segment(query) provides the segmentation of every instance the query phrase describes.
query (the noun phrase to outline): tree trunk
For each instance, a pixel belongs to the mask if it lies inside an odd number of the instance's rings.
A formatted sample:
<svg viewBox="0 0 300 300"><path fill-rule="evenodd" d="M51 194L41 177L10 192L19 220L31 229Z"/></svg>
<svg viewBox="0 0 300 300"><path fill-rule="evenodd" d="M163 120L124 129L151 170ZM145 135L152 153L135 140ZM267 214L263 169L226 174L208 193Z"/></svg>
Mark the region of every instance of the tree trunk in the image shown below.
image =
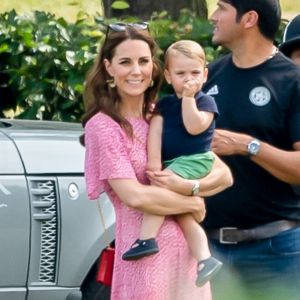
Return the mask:
<svg viewBox="0 0 300 300"><path fill-rule="evenodd" d="M207 5L206 0L148 0L126 0L130 7L127 9L119 10L111 8L112 3L116 0L102 0L105 18L110 18L115 17L117 18L127 16L135 16L144 21L150 20L152 14L155 12L167 11L172 18L176 20L178 17L181 9L187 8L194 12L196 16L201 17L207 19L208 15Z"/></svg>

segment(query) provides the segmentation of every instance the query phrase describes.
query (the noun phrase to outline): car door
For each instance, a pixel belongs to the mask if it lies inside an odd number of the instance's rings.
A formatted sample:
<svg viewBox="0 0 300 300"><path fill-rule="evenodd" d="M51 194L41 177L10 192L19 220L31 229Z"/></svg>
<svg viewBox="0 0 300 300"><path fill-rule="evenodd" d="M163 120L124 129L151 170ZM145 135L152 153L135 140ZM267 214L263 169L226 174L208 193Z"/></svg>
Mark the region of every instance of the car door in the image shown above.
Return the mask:
<svg viewBox="0 0 300 300"><path fill-rule="evenodd" d="M17 150L13 142L0 131L0 300L22 300L26 299L27 287L27 280L29 257L30 229L30 219L29 198L27 190L27 185L23 166Z"/></svg>

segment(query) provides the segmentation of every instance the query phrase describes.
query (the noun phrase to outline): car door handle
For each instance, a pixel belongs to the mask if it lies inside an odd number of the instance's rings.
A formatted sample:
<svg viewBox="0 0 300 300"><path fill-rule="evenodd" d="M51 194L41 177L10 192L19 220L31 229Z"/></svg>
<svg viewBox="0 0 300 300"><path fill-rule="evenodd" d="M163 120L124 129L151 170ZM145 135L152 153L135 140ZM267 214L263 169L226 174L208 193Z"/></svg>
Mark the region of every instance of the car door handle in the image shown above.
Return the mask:
<svg viewBox="0 0 300 300"><path fill-rule="evenodd" d="M33 215L34 219L40 221L48 221L52 219L54 219L52 218L56 215L55 214L45 213L36 213L34 214Z"/></svg>

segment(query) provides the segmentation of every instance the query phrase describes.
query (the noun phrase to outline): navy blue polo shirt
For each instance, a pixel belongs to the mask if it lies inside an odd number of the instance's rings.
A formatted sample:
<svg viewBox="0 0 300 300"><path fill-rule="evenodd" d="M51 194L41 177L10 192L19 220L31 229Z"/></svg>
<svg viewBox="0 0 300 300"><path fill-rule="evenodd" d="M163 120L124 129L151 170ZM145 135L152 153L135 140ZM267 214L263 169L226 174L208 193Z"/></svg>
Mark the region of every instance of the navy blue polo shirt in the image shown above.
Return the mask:
<svg viewBox="0 0 300 300"><path fill-rule="evenodd" d="M192 135L188 133L184 126L182 115L182 99L177 98L176 93L163 98L157 103L156 110L160 113L163 118L162 147L162 160L169 160L180 156L206 152L211 150L211 144L213 133L215 126L215 121L213 121L207 130L197 135ZM214 99L200 91L195 96L197 106L199 110L204 111L211 112L218 116L218 110Z"/></svg>

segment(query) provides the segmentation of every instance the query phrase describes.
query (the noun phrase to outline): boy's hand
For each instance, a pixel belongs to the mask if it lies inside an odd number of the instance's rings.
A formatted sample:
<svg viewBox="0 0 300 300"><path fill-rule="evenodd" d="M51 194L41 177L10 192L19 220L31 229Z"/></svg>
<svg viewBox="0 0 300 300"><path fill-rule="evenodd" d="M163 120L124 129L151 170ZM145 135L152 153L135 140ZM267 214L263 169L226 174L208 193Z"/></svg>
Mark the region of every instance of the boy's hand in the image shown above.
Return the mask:
<svg viewBox="0 0 300 300"><path fill-rule="evenodd" d="M182 94L182 98L194 98L195 95L197 91L199 91L201 89L201 85L199 81L195 79L190 79L192 80L189 80L184 84Z"/></svg>

